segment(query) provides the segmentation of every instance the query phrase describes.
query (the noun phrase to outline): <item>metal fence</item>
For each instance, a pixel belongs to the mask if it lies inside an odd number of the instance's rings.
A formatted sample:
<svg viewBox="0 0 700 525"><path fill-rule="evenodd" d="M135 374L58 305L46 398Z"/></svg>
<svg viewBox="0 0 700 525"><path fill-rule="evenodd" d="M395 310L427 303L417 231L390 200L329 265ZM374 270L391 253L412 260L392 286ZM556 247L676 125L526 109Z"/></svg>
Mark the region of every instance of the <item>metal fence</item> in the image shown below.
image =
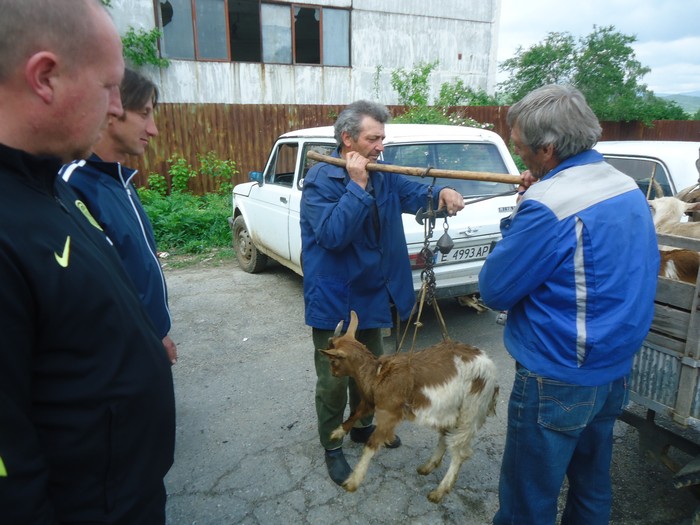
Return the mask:
<svg viewBox="0 0 700 525"><path fill-rule="evenodd" d="M135 182L137 186L146 185L149 173L158 173L169 179L169 159L178 156L183 157L196 170L199 166L198 156L213 151L217 158L234 160L239 172L232 183L247 181L249 171L262 170L272 145L280 134L291 130L333 124L343 105L252 105L218 104L176 104L162 103L156 109L156 121L159 131L144 156L130 159L129 166L139 170ZM655 121L650 128L639 122L625 123L603 122L603 140L687 140L700 141L700 121ZM508 143L509 133L506 123L507 106L477 106L451 108L460 114L493 125L492 129ZM200 176L191 180L189 186L194 193L201 194L215 189L213 181ZM388 106L395 116L405 111L404 106Z"/></svg>

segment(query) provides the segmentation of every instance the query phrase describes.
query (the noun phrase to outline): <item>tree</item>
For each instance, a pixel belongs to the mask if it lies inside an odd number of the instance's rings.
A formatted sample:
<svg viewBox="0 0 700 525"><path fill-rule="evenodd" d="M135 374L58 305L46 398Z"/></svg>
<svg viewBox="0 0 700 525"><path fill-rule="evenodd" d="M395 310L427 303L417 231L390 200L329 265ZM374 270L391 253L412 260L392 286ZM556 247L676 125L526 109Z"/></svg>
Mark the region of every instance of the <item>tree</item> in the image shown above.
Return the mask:
<svg viewBox="0 0 700 525"><path fill-rule="evenodd" d="M572 81L576 52L574 37L568 33L560 33L552 32L547 35L544 42L533 46L526 51L520 46L517 50L515 56L504 61L500 66L501 71L509 72L510 76L505 82L499 84L509 101L513 102L522 98L531 91L546 84L568 83Z"/></svg>
<svg viewBox="0 0 700 525"><path fill-rule="evenodd" d="M400 104L408 107L408 111L394 118L394 122L410 123L458 125L488 129L494 126L489 123L480 123L469 117L456 112L449 112L449 106L468 105L498 105L495 98L488 95L482 90L476 91L464 85L462 81L458 79L450 83L442 83L440 90L440 94L434 105L429 105L430 85L430 76L440 62L436 61L431 63L420 62L408 71L402 68L396 69L391 72L391 85L397 93ZM375 77L375 86L381 70L381 66L377 66Z"/></svg>
<svg viewBox="0 0 700 525"><path fill-rule="evenodd" d="M639 62L631 45L636 41L636 37L618 32L614 26L598 27L594 25L592 33L575 41L573 36L568 33L549 33L544 42L533 46L526 51L519 47L514 57L503 62L500 69L509 73L509 78L499 85L509 103L518 100L534 89L550 83L571 83L581 90L598 119L608 121L627 121L640 120L647 123L660 119L687 119L688 117L677 104L656 97L640 80L652 70Z"/></svg>

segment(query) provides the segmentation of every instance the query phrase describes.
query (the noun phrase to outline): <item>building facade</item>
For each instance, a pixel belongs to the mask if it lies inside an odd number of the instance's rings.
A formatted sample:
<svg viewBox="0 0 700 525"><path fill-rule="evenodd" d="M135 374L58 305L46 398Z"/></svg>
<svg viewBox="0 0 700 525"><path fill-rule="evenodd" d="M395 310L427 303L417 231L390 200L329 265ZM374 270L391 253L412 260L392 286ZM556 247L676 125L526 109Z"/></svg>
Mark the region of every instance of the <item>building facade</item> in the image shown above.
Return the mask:
<svg viewBox="0 0 700 525"><path fill-rule="evenodd" d="M421 63L438 63L431 76L431 93L435 98L441 85L458 79L471 88L491 93L495 90L497 41L501 0L299 0L292 2L257 0L111 0L111 13L122 35L130 29L149 31L156 26L164 33L160 43L161 55L171 61L167 68L148 70L161 87L162 101L167 103L272 104L346 104L359 98L370 98L386 104L398 104L397 95L390 83L391 72L400 68L408 70Z"/></svg>

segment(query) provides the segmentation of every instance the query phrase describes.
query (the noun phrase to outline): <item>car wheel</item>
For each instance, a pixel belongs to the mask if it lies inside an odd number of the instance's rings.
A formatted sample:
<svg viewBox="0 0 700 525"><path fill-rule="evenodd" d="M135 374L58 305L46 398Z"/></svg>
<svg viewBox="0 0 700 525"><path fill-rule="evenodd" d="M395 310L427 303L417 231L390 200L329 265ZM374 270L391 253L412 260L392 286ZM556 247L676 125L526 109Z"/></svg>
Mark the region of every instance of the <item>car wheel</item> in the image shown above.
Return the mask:
<svg viewBox="0 0 700 525"><path fill-rule="evenodd" d="M231 226L233 239L233 247L236 253L236 257L242 270L249 273L257 273L261 271L265 268L267 261L267 256L259 252L253 243L248 232L244 219L240 215L234 219Z"/></svg>

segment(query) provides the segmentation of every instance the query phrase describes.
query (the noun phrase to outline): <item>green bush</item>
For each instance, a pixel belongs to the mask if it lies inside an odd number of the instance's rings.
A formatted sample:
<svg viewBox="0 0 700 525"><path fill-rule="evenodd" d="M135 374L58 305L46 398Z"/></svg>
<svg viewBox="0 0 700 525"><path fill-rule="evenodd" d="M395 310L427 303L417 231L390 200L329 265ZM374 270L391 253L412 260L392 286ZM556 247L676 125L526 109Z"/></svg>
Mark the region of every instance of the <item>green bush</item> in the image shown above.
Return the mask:
<svg viewBox="0 0 700 525"><path fill-rule="evenodd" d="M206 252L218 248L231 246L231 234L227 219L231 214L231 178L235 172L235 162L217 159L211 151L205 157L198 156L203 167L200 174L213 178L218 186L217 192L198 196L190 193L186 183L198 173L181 157L176 155L169 159L170 165L169 171L171 183L170 194L167 194L167 180L162 175L150 174L148 181L149 187L138 190L143 205L153 225L158 250L179 253L193 254Z"/></svg>

